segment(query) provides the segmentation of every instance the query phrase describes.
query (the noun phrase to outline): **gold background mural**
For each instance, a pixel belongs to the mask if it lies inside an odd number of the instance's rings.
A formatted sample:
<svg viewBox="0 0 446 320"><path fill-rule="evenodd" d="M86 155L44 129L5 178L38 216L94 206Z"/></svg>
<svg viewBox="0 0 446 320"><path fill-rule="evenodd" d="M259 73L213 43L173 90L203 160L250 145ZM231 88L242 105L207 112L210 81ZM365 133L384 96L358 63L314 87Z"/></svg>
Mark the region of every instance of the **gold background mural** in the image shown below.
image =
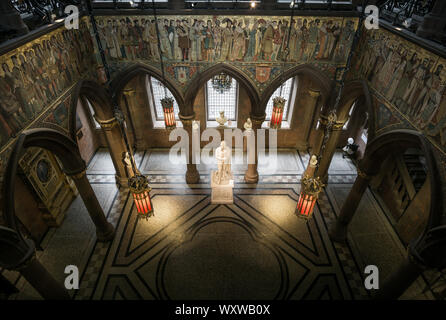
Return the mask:
<svg viewBox="0 0 446 320"><path fill-rule="evenodd" d="M422 132L442 151L446 153L446 60L382 28L378 30L365 30L362 35L349 77L351 79L367 79L374 95L386 106L398 114L405 122L407 127L413 127Z"/></svg>
<svg viewBox="0 0 446 320"><path fill-rule="evenodd" d="M232 65L251 78L260 92L285 69L306 63L312 64L333 78L337 66L345 66L346 61L358 22L358 18L328 17L294 17L291 22L289 17L272 16L264 17L228 16L158 16L158 29L152 16L104 16L96 18L102 46L109 63L115 71L122 69L126 62L137 61L159 68L160 55L165 62L166 74L185 90L192 79L206 69L219 62L224 62ZM159 31L161 53L158 47L157 30Z"/></svg>
<svg viewBox="0 0 446 320"><path fill-rule="evenodd" d="M86 17L80 21L80 28L76 30L68 30L62 27L1 56L0 61L1 66L0 77L0 145L4 146L7 142L25 128L29 127L56 104L60 104L59 97L64 95L82 78L94 74L97 63L94 53L94 46Z"/></svg>

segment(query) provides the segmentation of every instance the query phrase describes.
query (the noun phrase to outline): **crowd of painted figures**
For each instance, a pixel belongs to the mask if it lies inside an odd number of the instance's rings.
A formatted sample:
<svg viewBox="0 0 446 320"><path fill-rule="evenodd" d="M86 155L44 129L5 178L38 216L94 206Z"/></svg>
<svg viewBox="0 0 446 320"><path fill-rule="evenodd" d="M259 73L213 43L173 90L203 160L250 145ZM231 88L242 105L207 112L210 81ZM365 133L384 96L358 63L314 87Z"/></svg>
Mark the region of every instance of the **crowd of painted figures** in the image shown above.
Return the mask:
<svg viewBox="0 0 446 320"><path fill-rule="evenodd" d="M71 85L95 63L93 42L85 22L81 21L80 30L68 30L63 28L28 44L15 50L11 55L0 57L1 64L0 79L0 145L13 136L31 121L47 106L57 98L67 87Z"/></svg>
<svg viewBox="0 0 446 320"><path fill-rule="evenodd" d="M215 17L186 18L176 19L164 17L158 18L156 24L154 19L145 17L104 17L98 20L98 28L102 47L105 51L107 56L112 59L149 59L158 62L161 56L164 60L185 61L189 62L198 61L242 61L246 62L261 61L297 61L322 60L340 62L345 62L347 53L353 39L355 28L353 20L348 20L343 24L343 19L313 18L296 18L292 20L290 29L289 18L274 18L268 17L256 19L219 18ZM158 33L160 45L158 47Z"/></svg>
<svg viewBox="0 0 446 320"><path fill-rule="evenodd" d="M432 136L439 135L442 145L446 145L446 135L445 131L446 125L446 79L442 78L443 64L436 62L439 57L422 55L417 48L410 49L401 43L398 39L394 40L382 33L371 34L365 41L361 57L356 65L357 70L361 76L369 80L374 88L411 120L416 126Z"/></svg>

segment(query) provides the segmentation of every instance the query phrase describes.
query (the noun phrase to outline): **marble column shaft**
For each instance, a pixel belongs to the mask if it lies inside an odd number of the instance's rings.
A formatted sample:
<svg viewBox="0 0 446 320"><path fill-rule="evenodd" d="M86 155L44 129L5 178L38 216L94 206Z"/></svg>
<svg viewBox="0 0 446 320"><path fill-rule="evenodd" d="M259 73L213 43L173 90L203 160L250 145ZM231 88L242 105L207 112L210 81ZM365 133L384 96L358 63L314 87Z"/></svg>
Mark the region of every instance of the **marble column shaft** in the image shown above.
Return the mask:
<svg viewBox="0 0 446 320"><path fill-rule="evenodd" d="M189 184L193 184L198 183L200 178L199 173L196 167L196 164L192 162L193 157L192 152L193 152L192 145L192 123L195 118L195 114L190 115L186 116L181 116L183 115L179 114L179 117L182 122L183 126L183 127L187 132L189 137L188 156L187 154L188 159L186 175L186 182Z"/></svg>
<svg viewBox="0 0 446 320"><path fill-rule="evenodd" d="M96 227L96 233L98 241L109 241L113 239L114 235L114 228L112 224L108 222L96 196L92 188L90 183L87 178L85 170L81 173L71 176L82 198L90 216L92 220Z"/></svg>
<svg viewBox="0 0 446 320"><path fill-rule="evenodd" d="M245 182L250 183L257 183L259 178L258 172L257 170L258 160L257 139L258 133L257 135L257 130L262 128L262 123L263 123L265 119L265 115L261 117L259 117L251 115L250 117L252 124L252 129L254 130L255 140L255 164L248 164L248 168L245 174Z"/></svg>

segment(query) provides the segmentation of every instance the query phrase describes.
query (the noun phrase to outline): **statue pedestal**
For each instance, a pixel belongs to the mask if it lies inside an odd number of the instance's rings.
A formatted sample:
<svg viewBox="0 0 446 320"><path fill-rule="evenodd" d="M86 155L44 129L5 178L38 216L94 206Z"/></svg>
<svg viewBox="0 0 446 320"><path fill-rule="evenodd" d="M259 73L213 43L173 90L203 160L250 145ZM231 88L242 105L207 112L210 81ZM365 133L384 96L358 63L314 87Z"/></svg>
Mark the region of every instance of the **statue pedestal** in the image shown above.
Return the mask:
<svg viewBox="0 0 446 320"><path fill-rule="evenodd" d="M219 184L216 180L215 175L216 171L212 171L211 174L211 187L212 191L211 196L211 203L214 204L232 204L233 202L233 193L234 181L232 176L231 174L231 179L224 184Z"/></svg>

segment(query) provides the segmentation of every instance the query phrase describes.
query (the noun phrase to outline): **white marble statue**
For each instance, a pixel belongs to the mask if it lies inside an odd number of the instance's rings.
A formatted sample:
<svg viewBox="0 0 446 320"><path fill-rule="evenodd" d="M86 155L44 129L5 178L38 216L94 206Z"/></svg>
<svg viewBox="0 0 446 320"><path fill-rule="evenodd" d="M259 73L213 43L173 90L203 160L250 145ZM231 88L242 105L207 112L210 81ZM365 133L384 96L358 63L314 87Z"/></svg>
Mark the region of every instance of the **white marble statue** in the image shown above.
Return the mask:
<svg viewBox="0 0 446 320"><path fill-rule="evenodd" d="M220 126L224 126L228 120L225 116L224 113L224 111L220 111L220 115L216 120L217 124L218 122Z"/></svg>
<svg viewBox="0 0 446 320"><path fill-rule="evenodd" d="M220 146L216 150L216 157L218 169L215 173L215 182L219 184L227 184L232 179L231 166L231 151L226 145L225 141L222 141Z"/></svg>
<svg viewBox="0 0 446 320"><path fill-rule="evenodd" d="M252 129L252 123L250 118L247 118L246 122L244 124L244 129L247 131L251 131Z"/></svg>

